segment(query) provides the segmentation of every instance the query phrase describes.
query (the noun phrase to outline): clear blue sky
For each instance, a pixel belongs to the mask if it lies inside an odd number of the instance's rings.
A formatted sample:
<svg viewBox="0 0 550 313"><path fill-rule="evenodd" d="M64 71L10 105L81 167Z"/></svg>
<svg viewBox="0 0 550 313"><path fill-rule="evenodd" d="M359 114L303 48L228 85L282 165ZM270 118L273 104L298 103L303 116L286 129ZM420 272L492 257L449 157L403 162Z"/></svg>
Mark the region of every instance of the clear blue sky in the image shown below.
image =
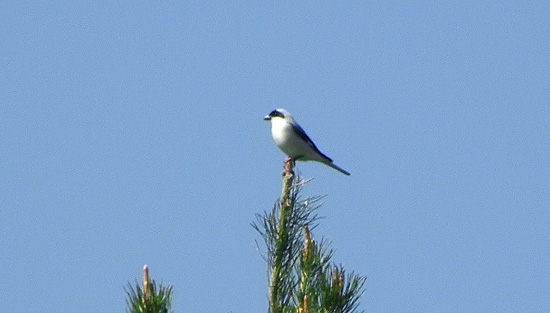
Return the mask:
<svg viewBox="0 0 550 313"><path fill-rule="evenodd" d="M283 155L276 149L263 116L279 106L290 110L323 152L353 174L349 178L321 164L298 164L303 176L314 179L305 190L305 195L327 195L320 213L325 217L313 236L329 238L336 251L334 261L369 278L360 308L368 312L550 312L550 1L331 1L228 1L5 1L0 4L0 264L0 312L124 312L126 284L140 278L142 265L149 264L154 279L175 286L175 312L265 312L267 308L267 269L254 243L261 239L250 226L256 214L270 209L280 193Z"/></svg>

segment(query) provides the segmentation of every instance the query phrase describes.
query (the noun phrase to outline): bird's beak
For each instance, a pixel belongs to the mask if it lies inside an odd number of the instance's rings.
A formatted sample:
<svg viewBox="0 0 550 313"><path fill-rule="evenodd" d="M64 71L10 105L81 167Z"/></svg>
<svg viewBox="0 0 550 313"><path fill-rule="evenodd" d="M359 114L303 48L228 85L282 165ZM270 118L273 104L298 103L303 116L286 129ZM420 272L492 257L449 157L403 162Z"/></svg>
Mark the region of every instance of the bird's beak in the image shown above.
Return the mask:
<svg viewBox="0 0 550 313"><path fill-rule="evenodd" d="M265 115L264 120L271 120L271 116L266 116Z"/></svg>

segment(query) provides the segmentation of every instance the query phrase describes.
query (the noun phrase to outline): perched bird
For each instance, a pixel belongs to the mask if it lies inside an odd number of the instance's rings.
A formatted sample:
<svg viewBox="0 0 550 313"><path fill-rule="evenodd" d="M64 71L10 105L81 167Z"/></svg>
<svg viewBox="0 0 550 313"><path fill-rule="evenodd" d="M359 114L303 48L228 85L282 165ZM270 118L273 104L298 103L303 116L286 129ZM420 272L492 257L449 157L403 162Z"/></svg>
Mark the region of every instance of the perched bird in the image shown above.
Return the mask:
<svg viewBox="0 0 550 313"><path fill-rule="evenodd" d="M271 131L273 139L277 146L281 150L294 161L317 161L327 165L337 170L346 175L350 175L350 173L335 165L332 160L321 152L300 126L293 118L289 112L283 109L277 109L272 111L269 115L265 116L264 120L271 121L272 126Z"/></svg>

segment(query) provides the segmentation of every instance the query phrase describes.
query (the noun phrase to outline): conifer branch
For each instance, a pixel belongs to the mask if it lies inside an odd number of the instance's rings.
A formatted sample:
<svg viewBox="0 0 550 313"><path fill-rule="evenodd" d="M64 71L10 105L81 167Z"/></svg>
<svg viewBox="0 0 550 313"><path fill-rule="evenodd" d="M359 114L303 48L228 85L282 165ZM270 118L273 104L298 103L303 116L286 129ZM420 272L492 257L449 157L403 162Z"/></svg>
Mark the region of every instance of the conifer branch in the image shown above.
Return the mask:
<svg viewBox="0 0 550 313"><path fill-rule="evenodd" d="M147 265L145 265L143 271L144 275L143 282L143 289L137 282L134 287L130 284L126 287L127 301L127 313L167 313L171 312L172 286L168 286L166 287L161 284L157 285L155 281L150 279Z"/></svg>
<svg viewBox="0 0 550 313"><path fill-rule="evenodd" d="M291 211L293 207L291 201L296 200L291 198L291 189L294 178L293 165L293 161L289 159L284 166L286 170L283 176L283 187L280 205L279 216L277 228L277 239L275 245L275 249L273 257L273 263L270 280L269 289L269 295L270 313L277 313L282 312L280 305L288 301L280 301L280 293L292 287L287 280L283 279L289 275L282 275L282 271L291 268L294 261L291 254L289 254L289 249L292 243L289 240L289 222L291 215Z"/></svg>
<svg viewBox="0 0 550 313"><path fill-rule="evenodd" d="M267 250L265 258L268 264L269 294L269 313L276 313L352 313L356 311L364 282L364 278L355 274L347 275L342 266L338 267L331 264L333 250L327 248L328 244L323 238L319 243L314 240L310 231L316 227L315 222L319 219L315 212L319 207L320 196L301 200L299 195L305 183L301 178L294 176L292 161L287 161L285 165L286 170L283 175L283 189L281 199L276 202L271 212L267 212L263 215L256 214L256 222L251 225L261 234L265 242Z"/></svg>

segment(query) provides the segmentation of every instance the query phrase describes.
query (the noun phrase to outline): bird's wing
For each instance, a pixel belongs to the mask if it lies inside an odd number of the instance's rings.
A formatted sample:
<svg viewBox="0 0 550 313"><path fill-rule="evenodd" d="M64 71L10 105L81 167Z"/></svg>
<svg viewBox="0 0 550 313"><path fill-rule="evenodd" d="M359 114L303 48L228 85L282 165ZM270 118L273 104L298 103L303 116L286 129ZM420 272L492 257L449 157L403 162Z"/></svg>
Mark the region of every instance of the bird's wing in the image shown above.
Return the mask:
<svg viewBox="0 0 550 313"><path fill-rule="evenodd" d="M297 124L292 124L292 127L295 133L303 140L314 150L322 156L331 162L332 162L332 159L331 159L325 155L320 151L309 137L301 127Z"/></svg>

